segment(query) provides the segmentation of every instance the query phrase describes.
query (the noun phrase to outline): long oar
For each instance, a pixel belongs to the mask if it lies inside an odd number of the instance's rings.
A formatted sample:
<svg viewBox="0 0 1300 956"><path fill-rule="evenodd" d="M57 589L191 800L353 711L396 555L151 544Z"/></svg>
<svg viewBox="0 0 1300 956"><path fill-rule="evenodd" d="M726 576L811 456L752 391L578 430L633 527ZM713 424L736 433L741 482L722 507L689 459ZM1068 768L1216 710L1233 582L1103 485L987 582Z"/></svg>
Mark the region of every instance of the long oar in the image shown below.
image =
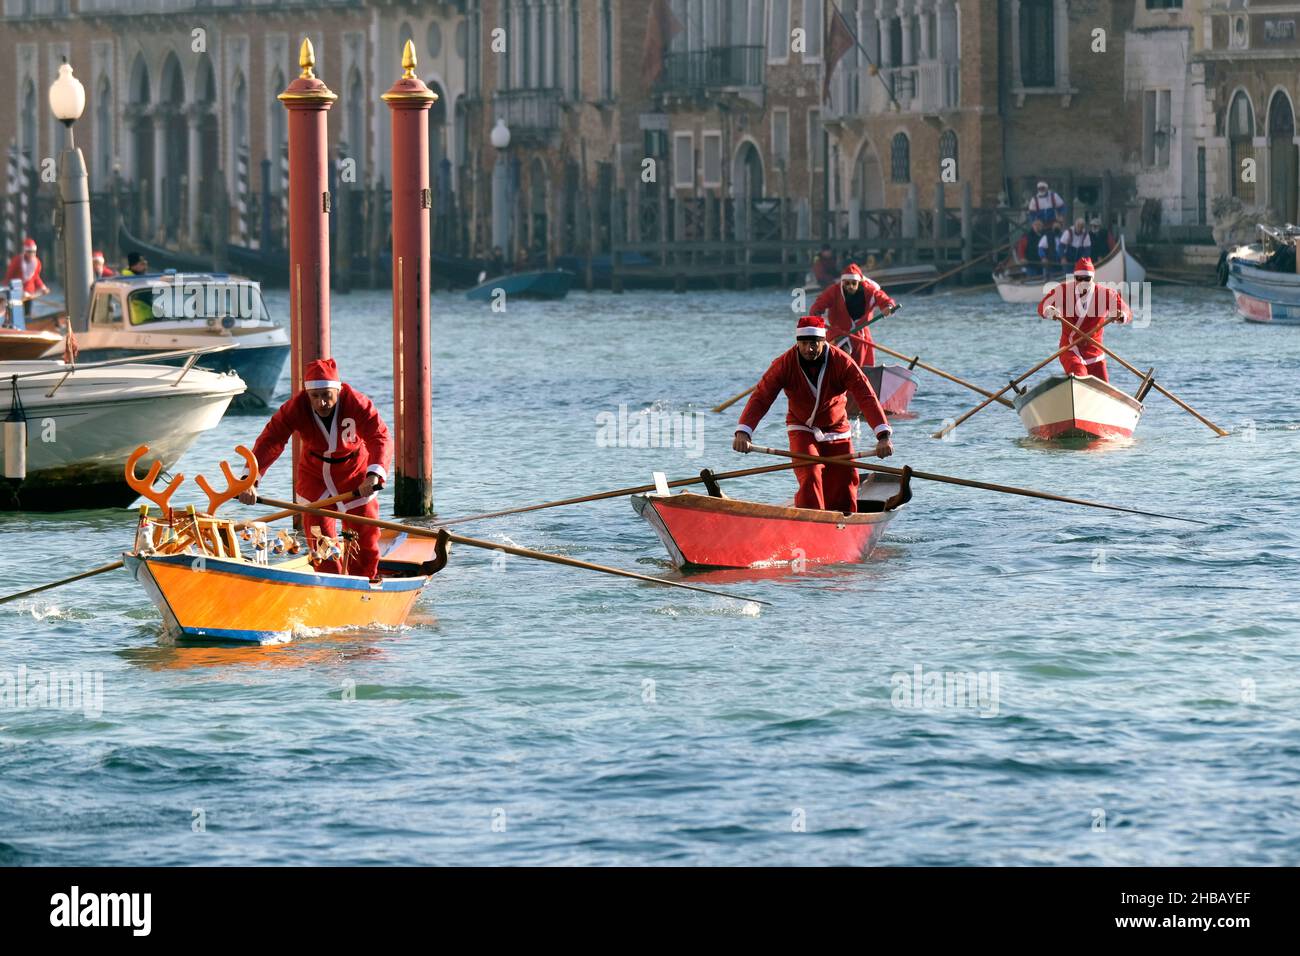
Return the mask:
<svg viewBox="0 0 1300 956"><path fill-rule="evenodd" d="M463 523L564 506L584 503L657 490L654 483L635 486L581 496L472 515L436 522L432 527L441 528ZM713 474L715 480L729 479L790 469L794 464L780 464ZM701 477L672 480L666 484L671 488L702 483L706 480Z"/></svg>
<svg viewBox="0 0 1300 956"><path fill-rule="evenodd" d="M123 567L123 562L119 560L110 564L90 570L56 581L6 596L0 597L0 605L5 603L35 594L60 586Z"/></svg>
<svg viewBox="0 0 1300 956"><path fill-rule="evenodd" d="M76 574L66 578L13 594L0 597L0 604L2 604L70 583L123 567L123 562L120 560L104 566ZM290 516L296 512L286 510L267 515L263 517L240 522L235 528L241 529L257 522L270 522ZM316 506L321 507L351 499L355 493L348 493L312 503Z"/></svg>
<svg viewBox="0 0 1300 956"><path fill-rule="evenodd" d="M930 437L936 438L943 438L947 433L972 416L986 407L1006 392L1021 383L1064 353L1073 347L1086 336L1078 335L1070 343L1062 347L1015 380L1010 382L996 393L945 426ZM1108 324L1114 319L1106 319L1099 328Z"/></svg>
<svg viewBox="0 0 1300 956"><path fill-rule="evenodd" d="M893 313L882 312L856 324L846 333L837 337L836 342L842 342L883 318ZM711 409L714 413L719 413L750 394L757 388L756 384Z"/></svg>
<svg viewBox="0 0 1300 956"><path fill-rule="evenodd" d="M1215 432L1220 437L1226 437L1229 433L1218 426L1162 386L1157 381L1151 380L1154 388ZM1121 365L1140 378L1145 379L1145 374L1108 348L1089 334L1085 333L1063 316L1058 316L1058 320L1068 327L1096 344L1105 354L1114 359Z"/></svg>
<svg viewBox="0 0 1300 956"><path fill-rule="evenodd" d="M980 261L1011 247L1012 243L1007 243L971 259L933 279L929 280L906 293L910 295L915 294L963 270Z"/></svg>
<svg viewBox="0 0 1300 956"><path fill-rule="evenodd" d="M444 533L452 541L469 546L506 553L565 566L589 570L665 586L680 588L722 597L768 605L772 602L741 597L723 592L561 556L464 536L460 534L356 515L346 515L347 522L391 530L417 537L437 538ZM266 504L306 514L327 518L340 518L340 514L293 503L266 498L260 498Z"/></svg>
<svg viewBox="0 0 1300 956"><path fill-rule="evenodd" d="M904 354L893 350L876 342L874 346L875 350L909 363L909 367L913 366L918 367L972 390L987 397L994 397L1000 403L1008 407L1014 407L1013 403L987 390L936 367L920 361L918 357L909 357Z"/></svg>
<svg viewBox="0 0 1300 956"><path fill-rule="evenodd" d="M1026 488L991 483L945 475L912 470L911 477L992 491L1145 516L1203 524L1210 524L1200 520L1135 509L1077 498L1057 495ZM852 464L860 470L868 470L899 476L903 474L902 469L859 461L850 456L836 457L825 457L811 456L785 450L751 445L751 450L763 453L815 464L847 465Z"/></svg>
<svg viewBox="0 0 1300 956"><path fill-rule="evenodd" d="M239 522L235 526L237 530L241 530L255 523L267 523L293 516L297 512L289 510L282 510L258 518L248 519ZM312 502L310 507L324 508L337 503L349 501L357 497L356 492L354 491Z"/></svg>

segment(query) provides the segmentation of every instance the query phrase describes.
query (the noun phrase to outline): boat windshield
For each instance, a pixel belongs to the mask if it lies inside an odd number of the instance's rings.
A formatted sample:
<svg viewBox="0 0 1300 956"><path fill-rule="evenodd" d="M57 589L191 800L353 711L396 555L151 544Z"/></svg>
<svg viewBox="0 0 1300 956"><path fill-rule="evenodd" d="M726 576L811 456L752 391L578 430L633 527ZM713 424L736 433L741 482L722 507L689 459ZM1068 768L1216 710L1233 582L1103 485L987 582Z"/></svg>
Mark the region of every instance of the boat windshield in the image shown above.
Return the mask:
<svg viewBox="0 0 1300 956"><path fill-rule="evenodd" d="M140 326L148 323L196 319L200 320L233 318L240 323L257 323L270 321L259 287L252 282L230 282L205 281L197 282L155 283L148 288L132 291L128 297L128 309L131 326Z"/></svg>

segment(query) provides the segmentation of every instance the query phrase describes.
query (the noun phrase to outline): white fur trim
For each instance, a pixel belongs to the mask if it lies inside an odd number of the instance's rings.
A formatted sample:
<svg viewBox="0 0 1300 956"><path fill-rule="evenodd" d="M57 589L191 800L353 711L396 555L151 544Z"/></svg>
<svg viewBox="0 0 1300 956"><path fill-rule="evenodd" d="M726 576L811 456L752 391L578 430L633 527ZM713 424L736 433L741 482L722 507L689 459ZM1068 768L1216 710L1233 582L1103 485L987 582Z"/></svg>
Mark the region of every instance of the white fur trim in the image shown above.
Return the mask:
<svg viewBox="0 0 1300 956"><path fill-rule="evenodd" d="M739 433L740 431L751 437L753 436L753 429L748 426L743 424L739 424L735 431Z"/></svg>
<svg viewBox="0 0 1300 956"><path fill-rule="evenodd" d="M796 328L796 338L826 338L827 330L823 327L804 326Z"/></svg>
<svg viewBox="0 0 1300 956"><path fill-rule="evenodd" d="M862 275L850 273L841 274L840 281L852 280L861 282L866 278Z"/></svg>
<svg viewBox="0 0 1300 956"><path fill-rule="evenodd" d="M874 432L878 438L882 432L889 433L892 437L892 429L887 423L883 423L875 427Z"/></svg>
<svg viewBox="0 0 1300 956"><path fill-rule="evenodd" d="M377 475L386 483L388 480L388 474L382 465L376 464L370 464L367 469L366 474L373 474Z"/></svg>
<svg viewBox="0 0 1300 956"><path fill-rule="evenodd" d="M303 389L319 389L330 388L341 389L341 382L329 380L311 380L304 382Z"/></svg>

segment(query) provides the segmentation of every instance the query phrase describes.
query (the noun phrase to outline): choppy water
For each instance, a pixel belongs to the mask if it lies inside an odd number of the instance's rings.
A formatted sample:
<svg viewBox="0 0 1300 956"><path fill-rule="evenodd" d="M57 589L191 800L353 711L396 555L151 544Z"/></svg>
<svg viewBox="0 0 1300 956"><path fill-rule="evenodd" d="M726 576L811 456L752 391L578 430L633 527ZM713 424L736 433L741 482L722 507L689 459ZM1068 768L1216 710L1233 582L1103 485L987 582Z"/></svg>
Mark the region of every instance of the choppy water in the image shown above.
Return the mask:
<svg viewBox="0 0 1300 956"><path fill-rule="evenodd" d="M1133 444L1098 453L1032 445L1009 409L986 409L946 443L925 436L976 399L954 385L923 375L912 421L899 422L896 463L1207 518L1209 526L1137 518L923 483L870 563L802 574L721 574L718 586L775 602L757 614L738 603L511 559L498 570L486 554L459 548L404 631L324 635L264 649L178 649L160 644L157 612L121 571L0 608L0 679L21 669L100 672L103 713L0 707L0 863L172 863L1293 864L1300 858L1298 496L1300 330L1246 326L1221 291L1156 288L1150 327L1112 331L1106 342L1234 432L1221 440L1154 393ZM513 305L504 316L445 294L435 297L436 506L446 517L647 481L655 468L673 475L767 463L729 451L734 418L706 410L751 382L790 338L789 298L783 292L571 295L563 304ZM879 340L982 383L1000 384L1054 349L1055 329L986 292L918 298L877 328ZM660 543L623 499L466 526L465 532L652 573L671 574ZM129 513L84 512L57 516L0 514L0 574L7 592L112 560L131 538ZM345 376L390 409L388 297L384 292L334 296L335 351ZM620 407L704 415L702 448L601 448L597 416ZM922 673L983 672L986 696L973 707L928 707L898 682ZM229 417L186 455L184 472L207 471L257 434L261 418ZM730 494L777 501L791 497L794 478L778 473L728 485ZM784 435L776 408L758 436L778 445ZM288 467L279 464L264 487L286 496Z"/></svg>

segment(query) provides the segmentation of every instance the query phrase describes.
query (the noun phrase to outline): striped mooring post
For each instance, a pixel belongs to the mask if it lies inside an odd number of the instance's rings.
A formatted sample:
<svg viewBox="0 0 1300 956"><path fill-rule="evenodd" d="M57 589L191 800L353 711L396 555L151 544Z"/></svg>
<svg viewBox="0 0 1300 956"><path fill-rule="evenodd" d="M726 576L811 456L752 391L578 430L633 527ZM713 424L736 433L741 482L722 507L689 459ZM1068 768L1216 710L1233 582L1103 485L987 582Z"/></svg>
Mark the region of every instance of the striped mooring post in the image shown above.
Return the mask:
<svg viewBox="0 0 1300 956"><path fill-rule="evenodd" d="M280 161L280 209L282 246L287 249L289 241L288 237L289 217L289 152L287 141L281 150Z"/></svg>
<svg viewBox="0 0 1300 956"><path fill-rule="evenodd" d="M16 140L12 140L7 153L6 176L6 192L3 210L4 218L3 227L0 231L0 242L4 244L0 253L7 257L15 247L14 242L18 232L17 215L17 196L19 191L18 174L18 153Z"/></svg>
<svg viewBox="0 0 1300 956"><path fill-rule="evenodd" d="M238 235L239 244L246 248L250 245L249 174L249 149L247 143L243 143L237 153L236 188Z"/></svg>

